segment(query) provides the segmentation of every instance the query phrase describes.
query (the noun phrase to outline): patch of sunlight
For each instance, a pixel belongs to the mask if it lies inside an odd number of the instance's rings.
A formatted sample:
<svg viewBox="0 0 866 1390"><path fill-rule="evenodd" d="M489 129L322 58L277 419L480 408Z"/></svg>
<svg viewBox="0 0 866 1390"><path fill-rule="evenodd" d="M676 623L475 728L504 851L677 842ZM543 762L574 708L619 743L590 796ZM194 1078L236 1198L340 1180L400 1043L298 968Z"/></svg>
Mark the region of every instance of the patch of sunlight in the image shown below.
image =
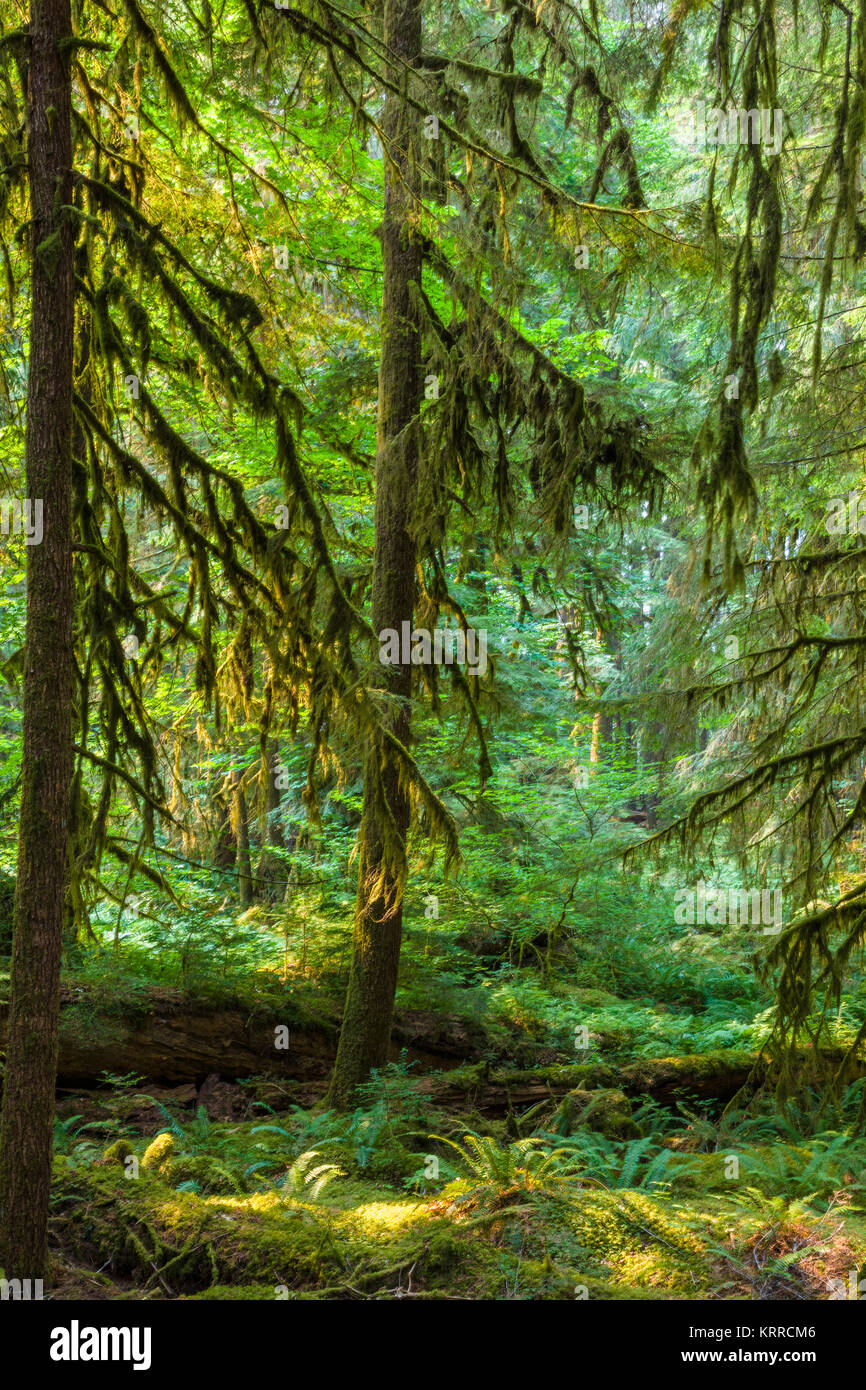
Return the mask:
<svg viewBox="0 0 866 1390"><path fill-rule="evenodd" d="M617 1279L627 1286L658 1288L673 1290L692 1291L704 1283L709 1274L699 1279L695 1270L678 1264L668 1252L653 1250L631 1252L617 1258L615 1265Z"/></svg>
<svg viewBox="0 0 866 1390"><path fill-rule="evenodd" d="M213 1211L246 1215L253 1214L264 1216L278 1216L290 1209L296 1209L298 1213L317 1210L314 1206L290 1201L274 1191L263 1193L226 1195L222 1194L202 1195L191 1193L174 1193L172 1198L183 1199L186 1206L195 1205ZM171 1209L172 1202L165 1202L161 1205L166 1209ZM179 1205L179 1199L174 1204Z"/></svg>
<svg viewBox="0 0 866 1390"><path fill-rule="evenodd" d="M367 1202L340 1214L340 1224L350 1225L365 1233L372 1235L390 1233L396 1234L405 1231L420 1220L429 1219L430 1214L427 1206L424 1202L400 1200Z"/></svg>

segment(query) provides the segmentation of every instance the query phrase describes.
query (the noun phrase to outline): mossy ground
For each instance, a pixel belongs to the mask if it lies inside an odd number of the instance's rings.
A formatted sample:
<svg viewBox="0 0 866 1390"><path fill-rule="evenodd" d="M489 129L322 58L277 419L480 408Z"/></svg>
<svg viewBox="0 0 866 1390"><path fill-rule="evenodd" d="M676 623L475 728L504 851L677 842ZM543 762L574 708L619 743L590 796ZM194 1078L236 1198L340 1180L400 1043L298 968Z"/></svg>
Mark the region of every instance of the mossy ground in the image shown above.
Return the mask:
<svg viewBox="0 0 866 1390"><path fill-rule="evenodd" d="M832 1282L866 1260L866 1219L859 1214L861 1141L828 1131L796 1144L773 1129L773 1111L727 1118L707 1110L630 1104L621 1093L600 1088L601 1110L585 1116L585 1070L565 1132L549 1124L563 1109L554 1096L526 1137L516 1117L490 1121L434 1105L428 1090L397 1065L371 1087L363 1105L351 1116L299 1109L236 1123L210 1121L203 1110L169 1117L160 1134L136 1132L118 1098L115 1127L67 1135L56 1158L52 1226L55 1280L61 1297L193 1299L697 1299L831 1296ZM612 1113L629 1124L605 1124Z"/></svg>
<svg viewBox="0 0 866 1390"><path fill-rule="evenodd" d="M92 1166L58 1176L52 1234L62 1249L98 1267L108 1262L113 1275L138 1281L141 1290L167 1297L296 1298L413 1296L475 1299L580 1297L583 1285L590 1297L690 1296L701 1284L702 1241L679 1217L655 1200L637 1193L580 1192L565 1207L555 1201L476 1216L444 1215L430 1199L412 1199L377 1184L353 1181L327 1199L309 1203L272 1192L225 1197L176 1191L160 1178L149 1174L128 1182L118 1166Z"/></svg>
<svg viewBox="0 0 866 1390"><path fill-rule="evenodd" d="M718 1028L697 1032L693 1020L622 1000L599 986L535 986L513 1000L520 1017L574 1001L591 1046L575 1055L573 1030L563 1029L564 1044L533 1049L514 1022L486 1034L473 1062L424 1076L405 1060L382 1069L347 1116L293 1103L292 1087L259 1078L235 1086L237 1108L190 1109L195 1097L150 1096L140 1077L111 1077L102 1091L63 1099L58 1120L51 1234L57 1296L118 1299L679 1299L823 1298L866 1259L865 1140L858 1138L859 1084L828 1107L827 1097L804 1082L793 1111L780 1110L769 1089L731 1099L757 1061L761 1033L729 1028L730 1045L718 1046ZM108 1011L113 1026L123 993L118 986Z"/></svg>

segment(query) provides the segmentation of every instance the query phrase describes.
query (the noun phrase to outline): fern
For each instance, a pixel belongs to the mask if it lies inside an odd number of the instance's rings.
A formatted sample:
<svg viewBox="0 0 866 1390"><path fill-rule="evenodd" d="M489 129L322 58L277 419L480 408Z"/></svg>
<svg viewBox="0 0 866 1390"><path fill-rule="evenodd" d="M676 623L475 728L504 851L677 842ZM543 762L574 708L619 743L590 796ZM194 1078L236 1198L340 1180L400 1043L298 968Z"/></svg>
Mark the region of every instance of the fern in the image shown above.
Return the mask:
<svg viewBox="0 0 866 1390"><path fill-rule="evenodd" d="M285 1195L306 1200L316 1200L325 1187L335 1179L346 1174L337 1164L320 1164L310 1168L312 1161L319 1156L317 1150L310 1150L296 1157L286 1171L274 1181L274 1186ZM245 1169L245 1177L251 1176L258 1172L273 1165L267 1161L259 1161Z"/></svg>
<svg viewBox="0 0 866 1390"><path fill-rule="evenodd" d="M518 1140L502 1148L493 1137L466 1132L463 1144L435 1134L429 1137L452 1148L460 1155L474 1182L470 1195L477 1200L492 1196L499 1198L508 1192L519 1191L528 1194L562 1190L562 1185L575 1179L578 1175L569 1166L571 1156L566 1148L560 1147L545 1150L543 1138L535 1137Z"/></svg>

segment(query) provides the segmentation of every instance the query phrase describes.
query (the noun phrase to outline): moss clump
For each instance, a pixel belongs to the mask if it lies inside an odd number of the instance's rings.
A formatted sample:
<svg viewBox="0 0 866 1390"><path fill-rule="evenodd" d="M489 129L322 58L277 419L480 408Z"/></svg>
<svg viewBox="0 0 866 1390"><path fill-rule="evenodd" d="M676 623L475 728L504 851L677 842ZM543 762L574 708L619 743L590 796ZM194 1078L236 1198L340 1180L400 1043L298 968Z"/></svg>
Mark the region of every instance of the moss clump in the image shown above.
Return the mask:
<svg viewBox="0 0 866 1390"><path fill-rule="evenodd" d="M110 1147L105 1150L102 1160L103 1164L117 1164L121 1166L125 1165L126 1160L134 1155L134 1151L130 1143L124 1139L118 1139Z"/></svg>
<svg viewBox="0 0 866 1390"><path fill-rule="evenodd" d="M747 1075L760 1060L757 1053L731 1049L719 1051L662 1058L641 1059L623 1068L621 1074L630 1090L653 1091L665 1088L681 1080L685 1090L689 1082L696 1086L703 1082L724 1081L729 1078L738 1078L742 1074Z"/></svg>
<svg viewBox="0 0 866 1390"><path fill-rule="evenodd" d="M524 1257L520 1264L520 1283L524 1297L547 1301L581 1301L585 1300L628 1301L666 1300L678 1296L668 1288L657 1288L650 1286L636 1287L597 1278L578 1268L559 1265L547 1258L542 1261ZM495 1285L490 1294L496 1297Z"/></svg>
<svg viewBox="0 0 866 1390"><path fill-rule="evenodd" d="M174 1140L172 1135L167 1132L158 1135L147 1148L141 1160L141 1169L167 1179L171 1172L174 1150Z"/></svg>
<svg viewBox="0 0 866 1390"><path fill-rule="evenodd" d="M731 1180L726 1178L726 1163L727 1155L719 1153L703 1154L674 1153L668 1158L664 1173L665 1178L673 1183L678 1191L699 1192L706 1192L729 1189L732 1185Z"/></svg>
<svg viewBox="0 0 866 1390"><path fill-rule="evenodd" d="M450 1230L446 1228L436 1233L429 1242L424 1263L427 1270L433 1274L447 1273L458 1265L464 1252L465 1247Z"/></svg>
<svg viewBox="0 0 866 1390"><path fill-rule="evenodd" d="M571 1134L576 1127L585 1126L612 1139L625 1140L639 1137L641 1132L631 1116L631 1104L627 1096L620 1090L609 1088L593 1091L577 1088L566 1095L556 1111L551 1126L554 1132L566 1136Z"/></svg>
<svg viewBox="0 0 866 1390"><path fill-rule="evenodd" d="M617 1075L614 1069L604 1064L585 1064L555 1065L528 1070L504 1070L491 1075L490 1082L510 1086L517 1086L523 1084L545 1083L563 1091L580 1087L592 1089L615 1085Z"/></svg>
<svg viewBox="0 0 866 1390"><path fill-rule="evenodd" d="M345 1266L333 1243L326 1215L283 1201L273 1193L236 1197L204 1197L166 1187L157 1173L153 1181L117 1184L112 1170L93 1165L74 1174L61 1173L54 1181L55 1228L67 1247L78 1251L97 1266L109 1263L113 1273L134 1276L144 1288L155 1286L157 1269L161 1286L171 1294L201 1291L214 1284L269 1284L271 1292L280 1285L292 1288L317 1285L345 1274Z"/></svg>

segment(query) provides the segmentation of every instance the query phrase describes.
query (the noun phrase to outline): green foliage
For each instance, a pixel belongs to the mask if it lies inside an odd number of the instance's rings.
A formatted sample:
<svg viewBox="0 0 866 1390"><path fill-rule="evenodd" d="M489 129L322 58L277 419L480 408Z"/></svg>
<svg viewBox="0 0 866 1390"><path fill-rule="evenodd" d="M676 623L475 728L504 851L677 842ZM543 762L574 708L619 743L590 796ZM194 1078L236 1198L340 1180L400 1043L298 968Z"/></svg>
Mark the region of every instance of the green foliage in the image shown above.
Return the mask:
<svg viewBox="0 0 866 1390"><path fill-rule="evenodd" d="M463 1134L464 1144L436 1135L429 1137L449 1146L459 1154L469 1174L468 1181L458 1181L445 1190L459 1203L487 1206L501 1203L506 1199L565 1193L578 1177L572 1156L564 1145L553 1149L545 1147L542 1138L530 1137L502 1147L494 1137L470 1133Z"/></svg>
<svg viewBox="0 0 866 1390"><path fill-rule="evenodd" d="M807 1288L791 1270L817 1253L807 1237L774 1254L768 1232L807 1226L845 1190L855 1223L862 1192L866 991L864 530L846 514L862 488L864 28L838 6L674 7L672 14L599 6L424 7L424 60L398 86L409 123L437 112L438 139L416 141L422 271L411 291L420 344L407 376L432 386L411 424L418 479L405 529L416 551L412 623L484 631L489 664L478 676L424 662L411 668L411 739L396 741L373 628L380 413L382 202L391 138L380 117L392 70L365 8L121 4L120 17L98 5L75 7L72 222L76 254L73 775L61 1048L106 1048L172 1006L316 1029L322 1058L337 1032L349 973L361 818L381 824L384 860L404 891L394 1038L420 1055L376 1070L345 1114L293 1104L259 1124L227 1124L150 1099L143 1076L104 1077L111 1120L58 1119L54 1144L64 1182L105 1192L133 1147L154 1184L172 1182L182 1239L124 1191L121 1248L139 1275L203 1293L219 1257L236 1277L243 1257L212 1225L211 1199L247 1214L266 1198L269 1238L318 1290L393 1289L411 1263L459 1279L455 1239L421 1235L380 1262L342 1231L350 1262L335 1257L336 1211L385 1204L395 1221L444 1208L529 1203L567 1271L586 1258L602 1284L604 1238L645 1278L632 1227L661 1231L672 1202L729 1199L737 1222L763 1221L766 1249L739 1229L727 1293L747 1297L750 1253L767 1254L767 1295ZM15 0L0 41L0 239L5 307L0 337L0 468L9 497L23 494L30 276L25 5ZM27 553L22 536L4 534L0 546L0 958L11 954ZM732 1049L773 1055L763 1092L684 1101L691 1077L658 1105L613 1104L615 1124L601 1124L614 1082L575 1076L578 1101L548 1089L549 1069L695 1057ZM786 112L779 148L739 139L688 150L677 121L717 89L736 108ZM515 1297L573 1288L544 1251L478 1247L472 1291ZM676 896L697 884L782 891L784 924L675 918ZM421 1074L454 1063L467 1083L452 1114L437 1112ZM529 1107L485 1093L491 1069L537 1073ZM407 837L395 834L381 772L395 768L412 813ZM283 1271L257 1245L251 1218L252 1286ZM431 1180L425 1147L432 1131L456 1159ZM157 1138L129 1131L146 1103L167 1127ZM691 1296L680 1265L647 1276ZM845 501L845 529L827 526L832 499ZM315 1203L321 1228L288 1213ZM105 1170L86 1171L109 1133ZM50 263L57 233L34 248Z"/></svg>
<svg viewBox="0 0 866 1390"><path fill-rule="evenodd" d="M326 1186L336 1178L344 1175L342 1170L337 1164L318 1164L311 1167L312 1161L319 1156L317 1150L309 1150L296 1158L278 1181L278 1186L283 1189L287 1196L315 1201Z"/></svg>
<svg viewBox="0 0 866 1390"><path fill-rule="evenodd" d="M56 1155L69 1156L78 1159L94 1155L98 1149L98 1140L83 1139L79 1136L93 1133L97 1135L112 1129L112 1121L93 1121L80 1125L76 1123L83 1117L79 1114L62 1119L55 1114L54 1119L53 1151Z"/></svg>

